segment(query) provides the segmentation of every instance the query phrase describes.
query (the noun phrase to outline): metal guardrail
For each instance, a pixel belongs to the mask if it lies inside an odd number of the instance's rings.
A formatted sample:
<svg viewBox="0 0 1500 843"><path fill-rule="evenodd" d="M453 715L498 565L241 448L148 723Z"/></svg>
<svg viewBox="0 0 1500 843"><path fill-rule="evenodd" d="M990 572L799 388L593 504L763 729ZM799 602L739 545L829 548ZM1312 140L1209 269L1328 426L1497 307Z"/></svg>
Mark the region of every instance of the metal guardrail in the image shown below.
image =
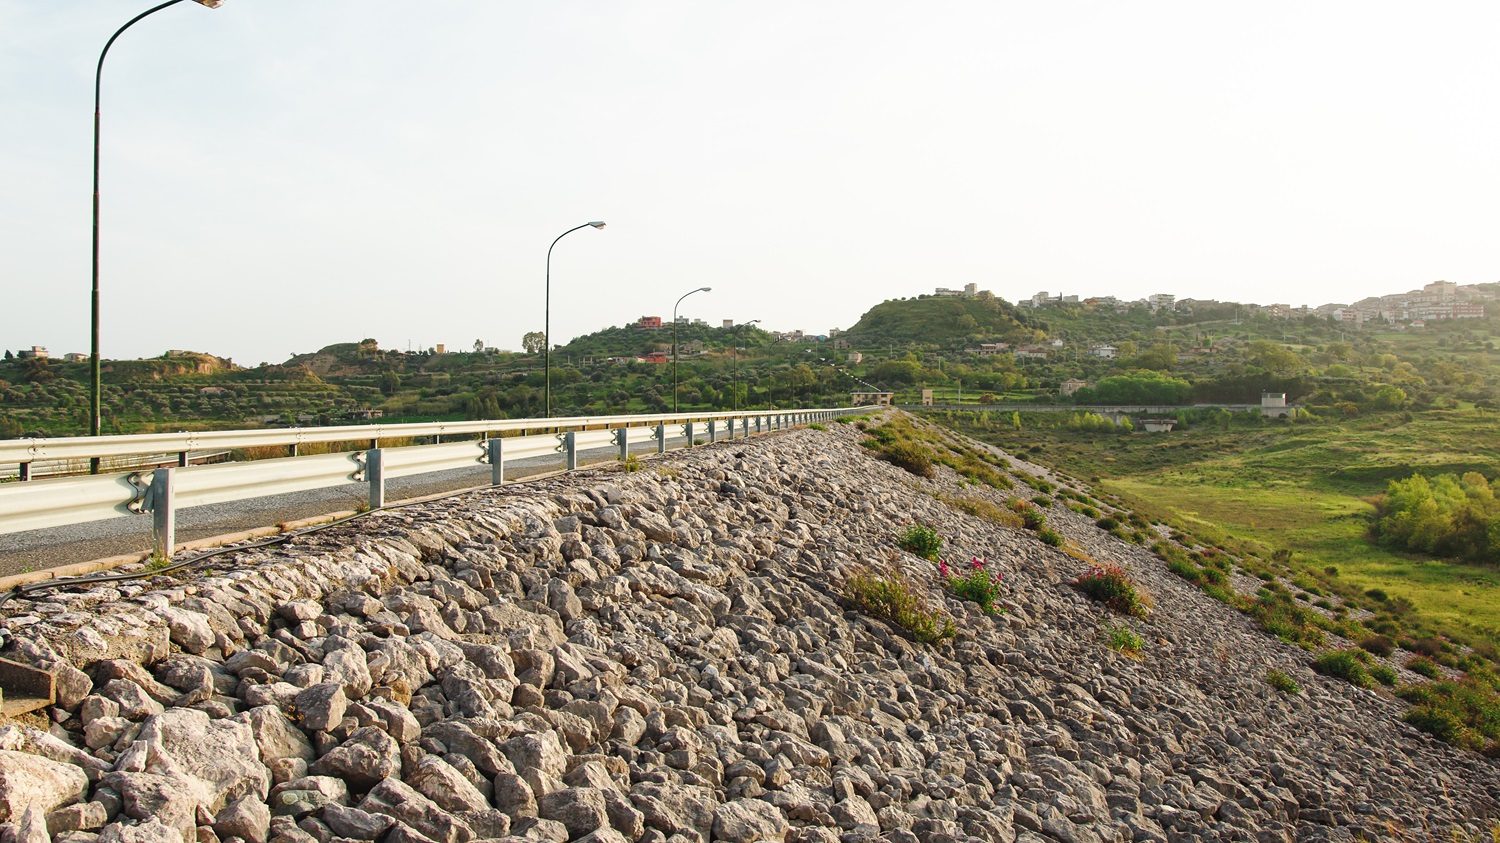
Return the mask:
<svg viewBox="0 0 1500 843"><path fill-rule="evenodd" d="M369 439L367 450L46 480L0 485L0 534L152 513L154 553L169 557L175 544L175 512L179 509L364 482L368 485L370 508L384 507L384 482L388 479L490 464L493 484L503 484L505 462L561 453L568 470L576 469L578 451L617 446L620 460L627 458L630 445L654 441L659 454L666 451L670 428L680 428L690 448L697 434L710 441L748 437L750 431L777 430L877 408L864 407L728 413L585 417L246 431L236 431L0 441L0 463L37 460L106 458L206 448L235 448ZM424 445L380 448L380 439L478 434L482 439Z"/></svg>

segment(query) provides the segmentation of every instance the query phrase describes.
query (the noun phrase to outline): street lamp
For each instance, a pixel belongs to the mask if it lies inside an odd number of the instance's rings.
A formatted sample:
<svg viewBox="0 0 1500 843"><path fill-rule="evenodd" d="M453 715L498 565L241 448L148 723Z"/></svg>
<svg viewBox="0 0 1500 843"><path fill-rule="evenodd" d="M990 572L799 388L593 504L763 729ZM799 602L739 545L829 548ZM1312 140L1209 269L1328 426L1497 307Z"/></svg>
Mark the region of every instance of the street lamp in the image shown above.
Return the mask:
<svg viewBox="0 0 1500 843"><path fill-rule="evenodd" d="M738 410L737 369L737 353L738 349L737 344L732 336L733 350L733 365L732 388L734 396L734 411ZM760 323L760 320L756 320L751 320L735 328L736 336L739 330L749 325Z"/></svg>
<svg viewBox="0 0 1500 843"><path fill-rule="evenodd" d="M546 272L546 286L544 310L544 360L545 380L544 403L547 417L551 418L552 408L550 397L550 259L552 249L560 239L568 234L585 227L593 227L597 229L602 229L606 226L604 221L593 221L572 228L564 232L553 241L547 253Z"/></svg>
<svg viewBox="0 0 1500 843"><path fill-rule="evenodd" d="M674 305L672 322L673 326L673 359L674 393L673 410L675 415L678 411L678 361L679 357L678 336L677 309L683 299L695 293L711 291L711 287L705 286L692 290L680 297Z"/></svg>
<svg viewBox="0 0 1500 843"><path fill-rule="evenodd" d="M91 333L91 400L90 435L97 436L101 434L101 387L100 328L100 292L99 279L100 257L100 202L99 198L100 144L100 90L104 60L112 44L128 28L149 15L182 1L169 0L136 16L121 27L109 38L101 52L96 68L93 158L92 264ZM207 8L217 8L222 5L223 0L195 0ZM91 462L91 470L97 474L100 461L95 457Z"/></svg>

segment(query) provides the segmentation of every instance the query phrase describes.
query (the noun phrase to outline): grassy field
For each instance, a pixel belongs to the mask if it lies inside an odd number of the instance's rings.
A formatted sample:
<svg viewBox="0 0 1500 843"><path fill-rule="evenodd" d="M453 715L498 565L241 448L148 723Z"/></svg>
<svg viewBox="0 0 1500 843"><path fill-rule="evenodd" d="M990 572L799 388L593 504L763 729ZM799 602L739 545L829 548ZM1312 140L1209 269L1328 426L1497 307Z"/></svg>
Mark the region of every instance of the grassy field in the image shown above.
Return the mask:
<svg viewBox="0 0 1500 843"><path fill-rule="evenodd" d="M1089 481L1142 513L1176 526L1204 541L1269 558L1277 550L1292 551L1291 568L1320 573L1334 566L1338 582L1361 591L1374 588L1410 601L1416 608L1415 623L1425 632L1437 632L1460 640L1500 642L1500 566L1463 564L1417 558L1375 546L1366 538L1374 501L1391 479L1423 473L1478 471L1492 478L1500 474L1500 434L1492 412L1432 411L1414 416L1398 413L1293 426L1281 423L1235 425L1229 429L1198 426L1163 435L1095 433L1029 427L1025 416L1021 431L967 412L934 418L970 434Z"/></svg>

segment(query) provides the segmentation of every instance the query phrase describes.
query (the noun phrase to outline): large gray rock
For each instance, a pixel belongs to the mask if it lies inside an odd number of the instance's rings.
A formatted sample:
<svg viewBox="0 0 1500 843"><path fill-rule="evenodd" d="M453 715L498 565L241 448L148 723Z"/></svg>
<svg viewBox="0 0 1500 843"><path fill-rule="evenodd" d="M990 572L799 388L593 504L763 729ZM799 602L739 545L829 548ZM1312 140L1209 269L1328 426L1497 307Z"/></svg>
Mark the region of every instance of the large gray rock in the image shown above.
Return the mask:
<svg viewBox="0 0 1500 843"><path fill-rule="evenodd" d="M721 840L727 843L755 843L759 841L772 841L784 843L790 831L789 823L779 810L769 803L756 799L740 799L720 805L714 811L713 835L715 840Z"/></svg>
<svg viewBox="0 0 1500 843"><path fill-rule="evenodd" d="M266 843L271 819L270 808L257 797L247 796L235 801L218 813L214 820L213 828L220 838L238 837L249 843Z"/></svg>
<svg viewBox="0 0 1500 843"><path fill-rule="evenodd" d="M232 720L211 720L206 713L192 709L173 709L146 721L137 741L145 743L156 757L155 763L147 763L146 772L179 773L198 783L203 791L202 806L212 814L241 797L251 795L264 799L270 788L270 774L260 759L260 751L249 724Z"/></svg>
<svg viewBox="0 0 1500 843"><path fill-rule="evenodd" d="M427 755L418 762L415 768L406 774L404 781L446 810L452 812L485 810L491 806L482 793L458 771L438 756Z"/></svg>
<svg viewBox="0 0 1500 843"><path fill-rule="evenodd" d="M235 718L243 719L251 728L262 762L269 766L275 761L286 758L299 758L310 762L316 757L313 746L302 731L276 706L258 706Z"/></svg>
<svg viewBox="0 0 1500 843"><path fill-rule="evenodd" d="M328 652L323 661L324 681L340 684L348 700L360 700L372 688L372 681L365 652L357 646L348 646Z"/></svg>
<svg viewBox="0 0 1500 843"><path fill-rule="evenodd" d="M375 840L397 821L389 815L370 813L360 809L347 807L334 803L324 806L320 818L339 836L356 840Z"/></svg>
<svg viewBox="0 0 1500 843"><path fill-rule="evenodd" d="M400 746L380 728L372 726L357 729L342 743L309 766L310 774L322 776L332 776L343 779L355 790L363 790L401 771Z"/></svg>
<svg viewBox="0 0 1500 843"><path fill-rule="evenodd" d="M295 704L302 727L309 731L327 731L340 724L348 705L348 699L340 682L326 682L315 685L296 694Z"/></svg>
<svg viewBox="0 0 1500 843"><path fill-rule="evenodd" d="M171 641L177 644L187 653L200 654L215 645L215 634L206 615L174 606L166 605L157 610L158 615L167 622Z"/></svg>
<svg viewBox="0 0 1500 843"><path fill-rule="evenodd" d="M718 802L713 791L707 788L693 785L642 783L631 788L630 800L644 816L645 825L668 834L683 828L692 828L705 840L709 839L714 820L714 812Z"/></svg>
<svg viewBox="0 0 1500 843"><path fill-rule="evenodd" d="M538 816L560 822L567 828L571 839L587 834L609 824L604 797L601 791L591 788L565 788L545 795L538 799Z"/></svg>
<svg viewBox="0 0 1500 843"><path fill-rule="evenodd" d="M518 736L507 741L500 747L519 774L529 769L536 769L555 778L565 774L568 754L554 732L549 731Z"/></svg>
<svg viewBox="0 0 1500 843"><path fill-rule="evenodd" d="M84 799L88 795L89 779L85 772L79 767L24 753L0 749L0 822L16 820L29 808L35 808L43 815Z"/></svg>
<svg viewBox="0 0 1500 843"><path fill-rule="evenodd" d="M128 679L110 679L98 692L119 705L122 716L132 720L138 720L161 713L165 710L163 704L152 698L138 683Z"/></svg>
<svg viewBox="0 0 1500 843"><path fill-rule="evenodd" d="M384 815L398 820L436 843L467 843L472 837L472 832L466 824L414 789L394 777L385 779L373 787L357 807L367 813Z"/></svg>
<svg viewBox="0 0 1500 843"><path fill-rule="evenodd" d="M56 835L66 832L95 830L103 827L109 820L108 810L103 803L96 801L78 803L53 811L47 815L47 828L50 835Z"/></svg>
<svg viewBox="0 0 1500 843"><path fill-rule="evenodd" d="M514 773L502 773L496 775L493 780L493 798L495 806L513 818L537 815L537 802L531 789L524 778Z"/></svg>
<svg viewBox="0 0 1500 843"><path fill-rule="evenodd" d="M105 827L98 838L98 843L181 843L197 838L184 838L180 832L155 818L150 818L142 822L133 824L115 823Z"/></svg>

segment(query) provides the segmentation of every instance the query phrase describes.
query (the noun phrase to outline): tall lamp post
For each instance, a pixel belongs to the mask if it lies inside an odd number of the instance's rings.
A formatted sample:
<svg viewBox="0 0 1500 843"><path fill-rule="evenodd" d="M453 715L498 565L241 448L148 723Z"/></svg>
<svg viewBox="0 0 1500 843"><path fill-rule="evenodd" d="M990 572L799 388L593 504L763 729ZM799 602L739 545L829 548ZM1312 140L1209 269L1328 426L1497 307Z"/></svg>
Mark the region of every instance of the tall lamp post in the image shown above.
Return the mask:
<svg viewBox="0 0 1500 843"><path fill-rule="evenodd" d="M732 387L734 399L733 410L738 411L737 371L737 360L738 346L736 341L733 348ZM749 325L760 323L760 320L751 320L735 328L736 336L738 336L738 331Z"/></svg>
<svg viewBox="0 0 1500 843"><path fill-rule="evenodd" d="M96 68L93 150L92 254L91 337L90 369L91 373L91 400L90 435L101 436L101 382L100 333L100 289L99 280L100 258L100 101L100 91L104 59L115 40L128 28L149 15L182 1L169 0L136 16L121 27L109 38L101 52ZM208 8L217 8L222 5L223 0L195 0ZM97 474L99 462L97 458L91 460L91 470Z"/></svg>
<svg viewBox="0 0 1500 843"><path fill-rule="evenodd" d="M711 291L711 287L705 286L692 290L680 297L674 305L672 322L673 326L673 361L674 393L673 408L674 414L679 411L678 402L678 362L679 358L678 335L677 309L683 299L695 293Z"/></svg>
<svg viewBox="0 0 1500 843"><path fill-rule="evenodd" d="M602 229L606 226L604 221L593 221L572 228L564 232L553 241L547 253L546 272L546 286L544 310L544 363L545 377L544 400L546 417L550 418L552 414L552 407L550 395L550 258L552 251L558 241L568 234L585 227L593 227L597 229Z"/></svg>

